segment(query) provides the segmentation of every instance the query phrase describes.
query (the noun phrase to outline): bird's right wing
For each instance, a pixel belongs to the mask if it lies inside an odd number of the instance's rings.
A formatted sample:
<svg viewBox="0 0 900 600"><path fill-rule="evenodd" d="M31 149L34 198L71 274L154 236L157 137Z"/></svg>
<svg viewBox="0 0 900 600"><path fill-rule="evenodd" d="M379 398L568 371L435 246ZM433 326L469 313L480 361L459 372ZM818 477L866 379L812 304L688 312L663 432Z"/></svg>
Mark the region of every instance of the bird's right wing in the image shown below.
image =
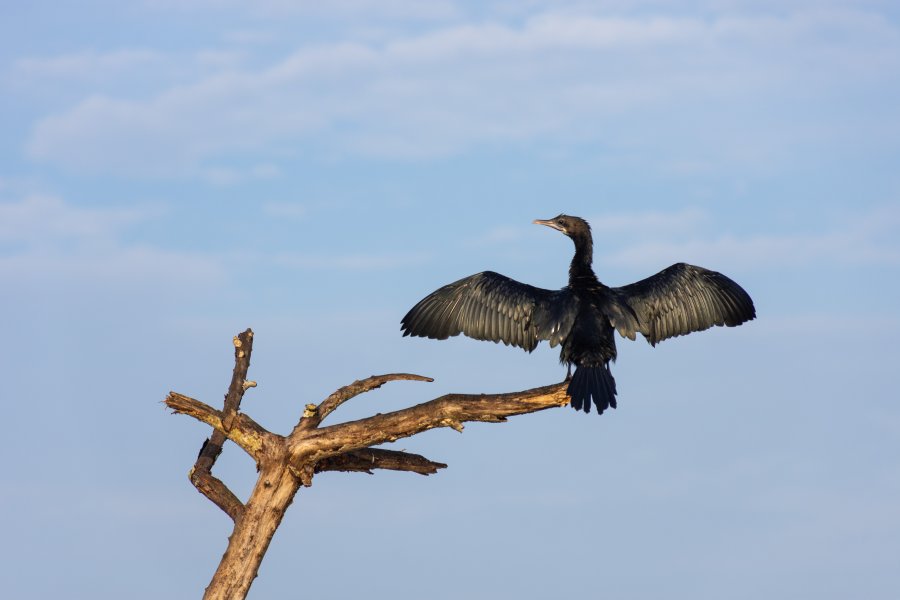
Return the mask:
<svg viewBox="0 0 900 600"><path fill-rule="evenodd" d="M713 326L736 326L754 318L756 314L752 300L745 290L732 280L720 273L684 263L677 263L646 279L613 290L617 297L631 308L638 319L637 326L616 325L622 335L634 339L636 331L642 333L652 346L665 339L707 329Z"/></svg>
<svg viewBox="0 0 900 600"><path fill-rule="evenodd" d="M421 300L401 320L404 335L443 339L462 333L471 338L499 342L520 347L530 352L535 348L540 340L548 340L552 346L562 342L569 333L578 308L577 300L567 289L551 291L524 284L494 272L485 271L444 286Z"/></svg>

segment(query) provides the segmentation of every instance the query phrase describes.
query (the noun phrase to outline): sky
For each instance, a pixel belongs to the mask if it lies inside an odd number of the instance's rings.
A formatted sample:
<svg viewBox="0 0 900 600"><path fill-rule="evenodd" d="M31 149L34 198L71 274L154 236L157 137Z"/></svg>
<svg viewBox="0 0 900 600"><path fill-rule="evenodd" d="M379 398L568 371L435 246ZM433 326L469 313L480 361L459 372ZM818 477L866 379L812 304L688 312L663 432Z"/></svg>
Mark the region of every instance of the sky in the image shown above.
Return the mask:
<svg viewBox="0 0 900 600"><path fill-rule="evenodd" d="M0 299L4 470L0 482L0 580L9 598L198 598L211 577L231 530L229 519L191 486L186 477L208 429L161 406L170 389L217 405L231 379L233 335L250 326L257 335L243 410L272 431L288 433L306 404L371 373L412 372L436 378L433 383L397 382L350 402L333 415L334 423L408 406L448 393L505 393L563 380L556 350L542 345L533 353L463 338L439 341L400 337L399 319L420 298L445 283L487 269L548 289L565 286L571 241L531 220L566 213L588 218L595 236L595 270L604 283L624 286L682 260L726 273L753 295L759 318L737 329L715 329L659 344L618 340L618 409L600 417L559 409L514 418L508 423L429 432L392 445L450 464L440 475L323 473L299 492L269 550L249 597L497 598L894 599L900 589L900 404L896 388L900 316L900 9L888 0L758 1L403 0L314 2L207 0L53 3L0 2ZM229 445L214 471L245 499L254 481L253 463Z"/></svg>

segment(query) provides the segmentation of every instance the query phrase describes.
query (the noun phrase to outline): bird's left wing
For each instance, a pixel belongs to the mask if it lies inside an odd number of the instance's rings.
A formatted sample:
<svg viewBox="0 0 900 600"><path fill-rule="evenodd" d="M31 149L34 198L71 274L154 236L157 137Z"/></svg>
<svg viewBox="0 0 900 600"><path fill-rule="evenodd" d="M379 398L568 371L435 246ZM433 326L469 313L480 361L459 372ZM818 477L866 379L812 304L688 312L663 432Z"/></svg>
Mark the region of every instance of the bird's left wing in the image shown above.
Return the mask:
<svg viewBox="0 0 900 600"><path fill-rule="evenodd" d="M621 334L634 340L635 330L643 335L651 345L668 338L704 330L717 325L736 326L754 318L756 314L752 299L737 283L720 273L684 263L677 263L648 278L626 286L611 289L617 298L629 306L639 321L635 327L618 328Z"/></svg>
<svg viewBox="0 0 900 600"><path fill-rule="evenodd" d="M524 284L497 273L486 271L465 278L440 288L417 303L400 321L405 335L442 339L462 334L475 339L492 341L520 347L530 352L535 348L540 340L548 340L553 347L567 337L577 312L577 300L567 289L552 291Z"/></svg>

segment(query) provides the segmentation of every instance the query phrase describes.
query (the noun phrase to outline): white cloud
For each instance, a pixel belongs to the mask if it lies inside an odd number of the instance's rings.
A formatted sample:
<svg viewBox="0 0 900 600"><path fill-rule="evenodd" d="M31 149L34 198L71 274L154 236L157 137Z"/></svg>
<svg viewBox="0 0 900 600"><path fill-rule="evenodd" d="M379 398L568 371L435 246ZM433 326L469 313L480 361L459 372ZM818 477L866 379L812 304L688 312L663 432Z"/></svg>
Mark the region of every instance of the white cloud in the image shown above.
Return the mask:
<svg viewBox="0 0 900 600"><path fill-rule="evenodd" d="M247 168L210 166L203 168L201 174L202 178L213 185L226 186L250 180L263 180L275 178L281 174L280 168L276 165L264 163Z"/></svg>
<svg viewBox="0 0 900 600"><path fill-rule="evenodd" d="M324 255L289 253L285 253L274 256L274 263L288 267L302 269L357 270L386 270L422 264L427 261L427 256L419 254L358 254L330 256Z"/></svg>
<svg viewBox="0 0 900 600"><path fill-rule="evenodd" d="M76 169L170 176L202 173L220 158L249 153L259 156L277 148L315 146L317 152L415 158L452 154L479 145L543 142L594 142L618 151L631 152L670 171L712 169L724 162L774 169L788 153L801 154L802 145L865 138L867 143L894 139L877 114L867 113L821 118L829 109L827 92L884 84L883 73L900 70L900 36L892 23L866 13L845 11L838 13L813 12L777 17L722 16L715 19L672 17L600 17L564 12L535 15L517 26L497 22L443 27L422 35L396 35L383 45L346 38L322 45L304 47L262 70L231 69L136 100L110 94L89 96L66 111L41 119L33 129L26 148L30 157ZM796 110L815 99L816 111Z"/></svg>
<svg viewBox="0 0 900 600"><path fill-rule="evenodd" d="M244 45L263 45L275 41L276 36L273 32L264 30L243 29L227 32L223 35L223 39L227 42Z"/></svg>
<svg viewBox="0 0 900 600"><path fill-rule="evenodd" d="M119 288L137 284L141 286L156 286L163 282L196 285L217 283L223 279L224 271L218 263L204 256L171 251L150 246L125 246L116 244L94 249L83 249L73 252L32 252L5 256L0 253L0 274L21 281L34 281L92 286L99 282Z"/></svg>
<svg viewBox="0 0 900 600"><path fill-rule="evenodd" d="M160 10L199 11L220 10L238 11L257 17L303 17L307 18L364 20L379 19L424 20L446 19L459 13L456 3L449 0L432 0L428 2L422 2L418 0L331 0L327 2L314 2L290 0L258 0L250 4L237 0L143 0L146 6Z"/></svg>
<svg viewBox="0 0 900 600"><path fill-rule="evenodd" d="M529 230L521 226L507 226L493 227L485 233L468 241L471 246L496 245L501 245L520 240L526 237Z"/></svg>
<svg viewBox="0 0 900 600"><path fill-rule="evenodd" d="M239 67L245 58L243 52L232 50L202 50L194 54L193 59L198 65L215 70L231 69Z"/></svg>
<svg viewBox="0 0 900 600"><path fill-rule="evenodd" d="M886 339L895 339L900 332L900 317L881 314L862 315L858 314L838 314L807 311L801 314L769 315L754 324L752 335L757 335L766 339L788 335L808 337L821 336L832 336L846 341L860 335L870 341L875 337L882 337Z"/></svg>
<svg viewBox="0 0 900 600"><path fill-rule="evenodd" d="M34 194L19 202L0 202L0 242L24 242L45 244L64 239L99 237L106 237L122 227L145 219L154 212L148 209L130 208L94 209L73 207L65 203L60 197Z"/></svg>
<svg viewBox="0 0 900 600"><path fill-rule="evenodd" d="M711 223L711 216L706 212L697 208L686 208L674 212L656 211L643 211L631 213L614 213L586 216L594 235L600 237L621 236L625 239L638 239L666 237L696 233ZM493 228L481 235L471 239L467 243L473 246L492 245L501 245L532 236L538 229L533 225L506 225ZM538 217L548 219L557 215L545 214Z"/></svg>
<svg viewBox="0 0 900 600"><path fill-rule="evenodd" d="M98 79L126 71L145 69L150 65L162 63L165 58L163 54L152 50L142 49L121 49L106 53L88 51L49 57L30 57L17 60L13 65L13 72L16 77L37 78L56 78Z"/></svg>
<svg viewBox="0 0 900 600"><path fill-rule="evenodd" d="M900 211L895 207L887 206L873 209L848 219L840 224L816 233L753 234L740 236L732 234L715 234L699 231L685 237L676 229L667 232L665 215L659 215L658 235L626 247L619 251L597 255L597 260L609 265L631 267L658 267L670 264L674 260L708 265L712 259L720 264L765 268L802 266L818 263L825 263L842 266L878 265L900 267ZM641 216L637 215L634 222L639 223Z"/></svg>
<svg viewBox="0 0 900 600"><path fill-rule="evenodd" d="M217 261L204 256L136 243L124 243L121 239L126 228L159 215L161 210L153 208L86 208L72 205L55 196L31 195L20 201L0 202L0 275L11 280L63 284L75 283L89 286L101 282L117 287L128 285L157 285L163 282L199 284L216 282L222 279L224 271Z"/></svg>
<svg viewBox="0 0 900 600"><path fill-rule="evenodd" d="M304 218L307 214L307 210L305 206L297 203L279 202L268 202L263 204L263 212L269 216L277 218L300 219Z"/></svg>
<svg viewBox="0 0 900 600"><path fill-rule="evenodd" d="M143 98L179 83L212 77L216 74L240 69L248 57L243 51L227 48L202 48L179 52L133 48L122 48L103 52L94 50L73 52L49 56L32 56L16 59L7 73L0 72L0 82L13 92L31 98L39 98L56 106L88 101L93 97L120 96L131 98Z"/></svg>
<svg viewBox="0 0 900 600"><path fill-rule="evenodd" d="M648 236L656 238L662 235L668 236L696 232L711 223L711 217L707 212L697 208L686 208L675 212L653 211L643 211L635 213L623 213L607 214L588 219L594 233Z"/></svg>

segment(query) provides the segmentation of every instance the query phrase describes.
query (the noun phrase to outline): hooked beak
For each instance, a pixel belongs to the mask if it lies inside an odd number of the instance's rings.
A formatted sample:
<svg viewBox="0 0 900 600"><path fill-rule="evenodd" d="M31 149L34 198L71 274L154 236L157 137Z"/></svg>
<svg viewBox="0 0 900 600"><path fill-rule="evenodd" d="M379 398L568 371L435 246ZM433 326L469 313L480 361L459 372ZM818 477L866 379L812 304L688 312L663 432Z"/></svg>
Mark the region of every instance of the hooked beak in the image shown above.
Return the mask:
<svg viewBox="0 0 900 600"><path fill-rule="evenodd" d="M559 231L564 231L553 219L545 220L535 219L532 224L537 224L546 226L550 227Z"/></svg>

